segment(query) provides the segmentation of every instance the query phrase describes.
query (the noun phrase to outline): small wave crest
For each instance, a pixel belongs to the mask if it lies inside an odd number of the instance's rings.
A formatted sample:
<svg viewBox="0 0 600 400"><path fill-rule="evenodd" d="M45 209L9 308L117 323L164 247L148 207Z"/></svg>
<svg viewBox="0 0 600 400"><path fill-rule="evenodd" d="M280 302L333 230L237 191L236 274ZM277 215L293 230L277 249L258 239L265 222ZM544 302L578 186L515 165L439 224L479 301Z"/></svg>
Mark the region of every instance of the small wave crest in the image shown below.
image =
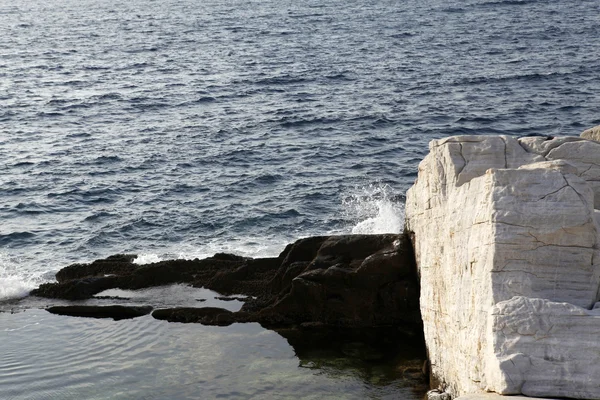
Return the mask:
<svg viewBox="0 0 600 400"><path fill-rule="evenodd" d="M377 183L362 188L358 188L356 192L348 196L342 201L344 209L345 216L351 220L353 225L351 231L354 234L368 234L399 233L403 230L404 220L404 205L401 196L395 195L389 185L381 184Z"/></svg>
<svg viewBox="0 0 600 400"><path fill-rule="evenodd" d="M389 185L378 183L356 189L342 200L343 210L343 226L326 233L329 234L342 234L346 233L359 234L401 233L404 223L404 196L394 192ZM306 231L294 237L279 235L244 236L225 239L219 237L207 238L200 245L194 241L174 243L155 252L141 252L133 262L140 265L149 264L171 259L201 259L211 257L217 253L228 253L250 258L277 257L286 245L300 238L323 234L323 231ZM296 211L292 213L288 212L282 214L282 218L297 215Z"/></svg>
<svg viewBox="0 0 600 400"><path fill-rule="evenodd" d="M30 291L39 285L44 280L41 274L21 271L19 267L20 263L16 260L13 259L6 254L0 252L0 300L4 300L24 297L28 295Z"/></svg>

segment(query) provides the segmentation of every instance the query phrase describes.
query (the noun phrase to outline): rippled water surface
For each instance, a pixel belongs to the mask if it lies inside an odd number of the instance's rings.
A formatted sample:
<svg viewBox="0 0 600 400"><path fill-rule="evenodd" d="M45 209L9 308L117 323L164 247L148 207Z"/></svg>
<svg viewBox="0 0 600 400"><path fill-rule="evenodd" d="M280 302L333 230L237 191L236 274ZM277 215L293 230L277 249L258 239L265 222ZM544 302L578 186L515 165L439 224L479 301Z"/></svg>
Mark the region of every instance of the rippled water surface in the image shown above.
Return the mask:
<svg viewBox="0 0 600 400"><path fill-rule="evenodd" d="M403 194L412 182L430 139L459 134L575 134L600 121L598 116L600 5L597 1L566 2L533 0L395 1L165 1L53 0L0 2L0 220L0 297L10 296L47 278L64 264L124 252L156 254L161 257L208 255L218 250L249 254L277 254L287 242L306 235L350 231L362 221L364 230L399 230Z"/></svg>
<svg viewBox="0 0 600 400"><path fill-rule="evenodd" d="M160 322L149 316L127 321L112 321L54 316L43 311L31 310L14 315L0 314L0 398L22 400L117 399L316 399L417 399L423 396L424 386L404 376L402 371L381 363L360 363L348 356L326 357L316 354L298 360L293 350L282 337L255 324L236 324L226 328Z"/></svg>
<svg viewBox="0 0 600 400"><path fill-rule="evenodd" d="M430 140L456 134L531 134L574 135L600 122L598 93L600 89L600 3L595 0L569 1L527 0L372 0L319 1L155 0L13 0L0 3L0 299L22 296L68 263L93 259L121 252L141 254L144 259L205 256L221 250L246 255L273 255L297 237L330 233L400 231L404 193L412 183Z"/></svg>

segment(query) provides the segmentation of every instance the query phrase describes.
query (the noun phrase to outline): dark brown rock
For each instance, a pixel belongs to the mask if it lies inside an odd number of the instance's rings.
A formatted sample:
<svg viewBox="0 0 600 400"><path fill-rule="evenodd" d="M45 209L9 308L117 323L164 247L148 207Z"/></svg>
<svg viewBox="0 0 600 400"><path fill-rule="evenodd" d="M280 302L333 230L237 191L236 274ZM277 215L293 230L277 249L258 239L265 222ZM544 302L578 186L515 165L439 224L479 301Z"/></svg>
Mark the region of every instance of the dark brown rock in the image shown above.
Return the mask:
<svg viewBox="0 0 600 400"><path fill-rule="evenodd" d="M50 307L46 309L50 313L59 315L94 318L111 318L115 320L130 319L146 315L152 311L152 307L146 306L137 307L116 305L104 306L70 305L72 306L58 306Z"/></svg>
<svg viewBox="0 0 600 400"><path fill-rule="evenodd" d="M143 265L134 264L119 256L114 256L88 264L75 264L67 267L56 274L62 278L56 283L46 283L29 293L34 296L72 300L81 300L88 299L96 294L108 289L117 288L129 290L134 290L177 283L186 283L204 287L218 273L235 269L245 262L239 259L233 260L226 260L211 258L200 260L171 260ZM113 261L117 257L117 261Z"/></svg>
<svg viewBox="0 0 600 400"><path fill-rule="evenodd" d="M57 282L63 282L74 279L80 279L88 277L104 277L108 275L115 274L120 275L132 272L137 266L133 262L137 255L123 254L114 255L102 260L97 260L89 264L74 264L61 269L56 275Z"/></svg>
<svg viewBox="0 0 600 400"><path fill-rule="evenodd" d="M303 268L299 262L287 256L288 269L283 265L275 279L284 278L277 283L285 288L257 313L256 319L262 323L278 325L291 320L297 323L316 321L335 326L364 327L398 324L407 324L419 329L421 321L418 302L419 290L412 249L405 236L395 235L351 235L347 236L333 236L320 241L321 246L316 252L312 261ZM291 283L286 287L287 279ZM289 275L296 275L290 279Z"/></svg>
<svg viewBox="0 0 600 400"><path fill-rule="evenodd" d="M226 326L235 322L234 313L226 309L211 307L196 308L184 307L179 308L159 309L153 312L152 315L155 319L164 320L171 322L196 323L200 323L204 325L211 325Z"/></svg>
<svg viewBox="0 0 600 400"><path fill-rule="evenodd" d="M406 235L350 235L304 238L290 245L276 258L253 259L227 254L219 254L203 260L171 260L145 265L132 264L134 256L120 255L86 264L75 264L60 271L57 275L58 283L45 284L31 293L38 296L74 300L87 299L106 289L117 288L134 290L148 287L179 283L208 288L227 296L238 295L248 296L241 312L217 311L211 308L156 310L153 315L157 318L183 322L197 322L215 325L223 325L235 322L255 321L267 326L278 327L288 325L314 323L340 327L364 327L400 325L419 331L421 324L418 302L419 290L413 252Z"/></svg>
<svg viewBox="0 0 600 400"><path fill-rule="evenodd" d="M35 296L71 300L82 300L90 298L96 294L101 292L118 286L119 277L113 276L101 278L88 277L81 279L76 279L55 283L48 283L42 284L39 288L32 291L30 295Z"/></svg>

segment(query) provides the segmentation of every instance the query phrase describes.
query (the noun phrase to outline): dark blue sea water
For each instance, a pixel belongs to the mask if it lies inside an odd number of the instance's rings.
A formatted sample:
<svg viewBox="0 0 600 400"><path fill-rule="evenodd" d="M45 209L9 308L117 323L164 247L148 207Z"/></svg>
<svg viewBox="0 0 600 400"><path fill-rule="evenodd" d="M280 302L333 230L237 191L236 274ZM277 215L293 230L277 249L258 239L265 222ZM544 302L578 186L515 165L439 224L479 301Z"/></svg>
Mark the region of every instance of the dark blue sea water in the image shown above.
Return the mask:
<svg viewBox="0 0 600 400"><path fill-rule="evenodd" d="M141 254L140 262L165 258L206 256L218 251L258 256L277 254L289 242L303 236L333 233L401 231L404 192L412 183L430 140L456 134L530 134L575 135L600 122L600 1L514 0L331 0L327 1L153 0L0 0L0 299L22 296L68 263L91 260L121 252ZM69 385L73 398L80 398L89 380ZM48 330L61 324L48 316ZM7 364L18 376L19 364ZM45 337L44 330L30 337Z"/></svg>
<svg viewBox="0 0 600 400"><path fill-rule="evenodd" d="M600 2L596 0L570 1L526 0L405 1L375 0L317 1L159 0L59 0L55 1L17 0L0 4L0 297L19 296L69 262L90 260L119 252L146 254L151 258L204 256L221 250L250 255L277 254L288 242L307 235L361 231L393 231L401 229L402 201L431 139L458 134L531 134L575 135L600 122L600 57Z"/></svg>

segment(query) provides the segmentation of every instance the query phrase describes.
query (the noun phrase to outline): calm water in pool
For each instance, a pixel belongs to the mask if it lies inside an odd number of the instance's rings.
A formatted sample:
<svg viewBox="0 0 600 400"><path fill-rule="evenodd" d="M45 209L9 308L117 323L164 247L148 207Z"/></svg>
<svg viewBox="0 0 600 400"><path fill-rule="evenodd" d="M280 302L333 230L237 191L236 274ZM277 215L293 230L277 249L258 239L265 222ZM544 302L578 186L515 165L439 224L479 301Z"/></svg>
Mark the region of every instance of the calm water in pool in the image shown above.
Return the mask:
<svg viewBox="0 0 600 400"><path fill-rule="evenodd" d="M414 358L418 351L383 359L373 350L359 343L346 343L340 351L316 350L304 353L298 359L293 349L283 337L256 324L235 324L229 327L208 327L197 324L165 323L148 316L126 321L103 320L54 316L42 310L30 310L16 314L0 313L0 399L216 399L296 399L422 399L426 386L415 371L420 369L422 358Z"/></svg>

